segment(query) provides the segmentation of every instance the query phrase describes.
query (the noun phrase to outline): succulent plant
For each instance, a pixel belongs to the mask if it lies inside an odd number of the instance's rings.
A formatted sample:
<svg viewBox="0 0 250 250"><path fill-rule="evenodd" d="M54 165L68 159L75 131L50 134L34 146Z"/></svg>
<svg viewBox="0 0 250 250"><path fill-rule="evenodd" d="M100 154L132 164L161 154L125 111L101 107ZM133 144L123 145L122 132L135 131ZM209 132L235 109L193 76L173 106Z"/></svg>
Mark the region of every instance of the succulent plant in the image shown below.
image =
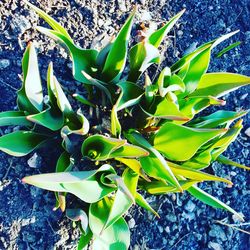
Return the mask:
<svg viewBox="0 0 250 250"><path fill-rule="evenodd" d="M212 49L236 33L232 32L205 44L180 59L170 67L164 67L159 73L149 66L156 63L160 68L161 58L158 48L165 37L184 12L179 13L158 29L142 37L140 41L131 47L129 45L131 31L136 10L132 12L116 37L102 49L84 49L76 45L66 30L57 22L43 11L26 1L28 5L44 19L52 29L37 26L37 30L62 44L68 51L73 63L73 78L82 83L88 93L88 98L78 94L73 95L83 108L98 109L103 108L102 116L109 119L110 127L97 126L80 111L74 112L60 85L54 76L52 62L49 66L47 77L47 96L43 96L37 58L34 46L30 42L23 56L22 66L23 70L23 84L17 95L18 111L0 112L0 126L17 125L24 129L0 137L0 149L10 155L23 156L40 146L53 140L60 140L63 151L57 162L56 172L25 177L24 182L56 193L56 207L66 212L66 216L79 226L82 235L79 241L78 249L82 249L90 243L93 249L128 249L130 242L130 235L128 225L123 217L131 206L136 204L159 216L142 195L146 192L154 195L186 191L196 198L208 205L227 210L243 220L242 216L229 206L199 188L197 184L204 181L219 181L231 184L230 180L206 173L203 169L209 167L215 161L249 170L249 167L237 163L221 155L235 139L242 129L242 120L234 121L245 115L246 111L237 112L221 110L205 115L197 115L209 106L224 106L226 101L218 99L233 90L250 83L250 77L242 75L224 72L207 73ZM71 193L87 204L81 207L67 208L66 193ZM73 169L76 153L81 153L81 170ZM76 134L80 143L76 143L69 135ZM237 45L233 45L221 51L224 53Z"/></svg>

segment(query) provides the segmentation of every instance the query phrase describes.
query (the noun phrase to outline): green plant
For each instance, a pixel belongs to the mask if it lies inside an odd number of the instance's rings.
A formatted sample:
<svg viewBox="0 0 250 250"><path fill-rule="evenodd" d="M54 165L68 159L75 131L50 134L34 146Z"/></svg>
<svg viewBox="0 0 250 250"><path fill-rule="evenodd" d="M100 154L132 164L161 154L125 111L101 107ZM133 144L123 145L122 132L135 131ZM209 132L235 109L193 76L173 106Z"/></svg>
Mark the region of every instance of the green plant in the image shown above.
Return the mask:
<svg viewBox="0 0 250 250"><path fill-rule="evenodd" d="M249 168L228 159L222 154L237 136L242 128L242 120L232 123L237 119L245 115L246 111L236 112L220 110L206 116L196 116L199 112L212 105L225 105L225 100L218 99L226 93L250 83L250 77L231 73L207 73L212 49L237 32L232 32L205 44L183 57L170 67L164 67L159 74L155 72L148 74L147 69L153 64L160 64L160 56L158 48L164 38L185 11L179 13L163 26L147 36L129 49L128 45L135 11L128 18L115 39L101 50L83 49L77 46L64 28L44 12L26 1L24 1L50 25L52 29L37 27L39 31L56 40L67 48L73 63L73 77L84 85L88 92L88 98L75 93L74 96L85 109L89 106L93 109L104 109L103 117L110 120L110 135L106 135L107 128L94 126L92 118L88 120L80 111L74 112L61 87L54 76L52 64L48 68L47 86L48 98L43 97L37 59L34 47L31 42L23 55L23 85L17 97L19 111L0 112L0 126L17 125L26 128L0 137L0 150L15 156L26 155L39 146L52 140L60 140L63 151L57 162L56 173L43 174L26 177L22 181L56 193L56 208L66 209L66 216L79 226L82 233L77 249L81 249L91 242L93 249L128 249L130 233L123 216L134 203L159 216L139 191L144 190L150 194L165 194L171 192L181 192L185 190L198 199L211 206L227 210L243 220L241 215L224 203L197 187L198 183L204 181L220 181L231 184L229 180L203 172L213 161L217 161L250 170ZM66 196L69 192L85 202L80 208L77 203L75 208L67 209ZM89 159L80 164L81 171L72 171L79 151L83 159ZM71 134L77 135L81 145L71 138ZM126 69L127 54L129 58L129 73Z"/></svg>

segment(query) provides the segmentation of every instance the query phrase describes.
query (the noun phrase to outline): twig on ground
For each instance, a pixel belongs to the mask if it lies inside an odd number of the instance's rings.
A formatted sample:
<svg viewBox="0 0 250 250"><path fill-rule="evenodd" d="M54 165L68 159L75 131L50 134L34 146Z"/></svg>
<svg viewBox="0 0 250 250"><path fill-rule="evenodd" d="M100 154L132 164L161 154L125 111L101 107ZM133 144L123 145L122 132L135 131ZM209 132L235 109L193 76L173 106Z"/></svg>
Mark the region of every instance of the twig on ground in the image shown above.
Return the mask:
<svg viewBox="0 0 250 250"><path fill-rule="evenodd" d="M3 176L2 180L5 180L7 177L11 168L12 168L13 160L10 160L9 165L4 176Z"/></svg>
<svg viewBox="0 0 250 250"><path fill-rule="evenodd" d="M19 90L9 84L1 80L0 79L1 84L3 84L7 86L13 90L16 91L17 91Z"/></svg>
<svg viewBox="0 0 250 250"><path fill-rule="evenodd" d="M250 225L250 223L246 223L234 224L230 224L220 221L215 220L214 222L222 225L227 226L239 231L247 234L250 235L250 232L242 229L236 226L241 226Z"/></svg>
<svg viewBox="0 0 250 250"><path fill-rule="evenodd" d="M188 236L189 235L194 233L192 232L190 232L186 234L182 237L171 247L168 249L170 250L177 246L182 240Z"/></svg>
<svg viewBox="0 0 250 250"><path fill-rule="evenodd" d="M49 220L47 219L48 224L51 229L52 230L55 235L56 233L56 232L52 226Z"/></svg>

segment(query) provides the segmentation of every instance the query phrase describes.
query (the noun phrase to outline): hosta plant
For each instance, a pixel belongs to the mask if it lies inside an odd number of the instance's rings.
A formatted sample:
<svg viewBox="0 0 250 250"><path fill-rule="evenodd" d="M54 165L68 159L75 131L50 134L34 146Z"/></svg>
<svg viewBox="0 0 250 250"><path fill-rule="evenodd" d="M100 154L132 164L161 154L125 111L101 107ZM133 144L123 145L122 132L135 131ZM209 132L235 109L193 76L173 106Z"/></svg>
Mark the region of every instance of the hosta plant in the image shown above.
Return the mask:
<svg viewBox="0 0 250 250"><path fill-rule="evenodd" d="M18 110L0 113L0 126L19 125L21 130L0 137L0 149L10 155L19 156L27 155L36 148L45 144L49 146L52 141L58 141L57 146L62 153L57 162L54 173L49 173L25 177L22 182L55 192L56 200L55 209L60 208L80 229L82 234L77 249L82 249L89 244L94 249L128 249L130 242L130 235L128 225L123 217L133 205L138 205L159 216L144 197L146 193L155 195L186 191L196 198L208 205L227 210L243 221L242 215L224 203L199 188L198 183L206 181L218 181L232 184L230 180L210 174L203 170L216 161L249 170L250 169L221 155L235 139L242 129L241 117L245 115L246 111L237 112L220 109L212 113L199 113L210 106L224 106L225 102L221 97L233 90L250 83L250 77L242 75L224 72L207 73L212 49L238 31L222 36L199 47L190 53L185 55L171 66L162 66L158 48L165 37L184 12L179 13L158 29L150 32L144 26L143 35L136 44L130 35L136 10L131 13L115 38L102 49L84 49L78 46L63 27L51 17L41 10L25 1L52 29L37 26L37 30L58 42L66 48L73 62L72 75L75 80L81 82L86 89L84 97L77 92L71 93L82 109L75 112L61 86L53 74L52 62L48 67L46 96L44 95L40 78L37 56L33 44L29 43L23 57L22 65L23 71L22 87L17 93ZM104 125L95 117L88 115L87 109L97 112L109 125ZM66 193L74 194L78 199L73 199L75 204L68 206L67 200L73 198ZM150 65L157 64L160 72Z"/></svg>

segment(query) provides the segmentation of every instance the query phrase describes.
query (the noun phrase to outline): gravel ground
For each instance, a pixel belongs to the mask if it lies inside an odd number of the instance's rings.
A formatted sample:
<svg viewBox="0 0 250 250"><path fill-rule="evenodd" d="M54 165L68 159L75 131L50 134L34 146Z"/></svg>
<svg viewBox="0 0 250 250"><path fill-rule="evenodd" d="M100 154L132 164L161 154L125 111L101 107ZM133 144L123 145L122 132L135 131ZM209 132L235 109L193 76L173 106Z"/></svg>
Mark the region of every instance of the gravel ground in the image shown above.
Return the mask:
<svg viewBox="0 0 250 250"><path fill-rule="evenodd" d="M164 52L165 66L173 62L187 50L191 50L202 43L210 40L230 31L240 29L239 33L235 36L234 41L243 41L241 46L231 51L219 59L214 59L209 70L228 71L250 75L250 4L249 0L236 1L232 0L201 1L187 0L118 1L110 0L105 1L75 0L42 0L32 1L49 13L63 24L72 36L81 46L90 47L93 41L95 45L99 40L115 34L131 9L133 4L137 3L139 8L138 20L159 22L168 18L184 8L188 9L168 40L163 44L163 48L169 45L168 51ZM79 234L78 230L72 229L71 224L60 212L52 212L55 200L53 194L21 183L21 178L28 175L51 171L55 163L44 151L40 150L35 154L19 159L0 153L0 249L40 250L61 249L74 249L76 245ZM150 214L138 208L133 208L127 217L132 234L131 249L188 249L241 250L250 249L250 236L215 221L221 220L225 223L235 223L235 218L226 212L208 207L192 198L188 194L151 197L147 198L159 212L161 219L156 219ZM21 59L27 42L31 40L35 41L39 52L40 68L44 78L49 60L54 62L55 71L61 83L70 90L75 87L71 75L71 65L65 51L48 39L36 32L35 25L45 25L38 17L18 0L1 0L0 5L0 90L1 96L0 111L10 110L16 107L16 89L20 88ZM219 198L244 214L248 223L250 218L249 175L246 171L232 167L224 166L216 163L211 166L208 171L224 177L229 177L234 183L234 187L228 187L220 183L205 183L201 185L205 190ZM245 130L250 127L249 115L245 119L245 127L239 137L226 153L233 159L249 166L249 133ZM249 87L238 90L226 97L227 103L226 109L237 110L250 108ZM9 132L11 128L1 128L1 134ZM245 230L250 230L248 225L240 227Z"/></svg>

